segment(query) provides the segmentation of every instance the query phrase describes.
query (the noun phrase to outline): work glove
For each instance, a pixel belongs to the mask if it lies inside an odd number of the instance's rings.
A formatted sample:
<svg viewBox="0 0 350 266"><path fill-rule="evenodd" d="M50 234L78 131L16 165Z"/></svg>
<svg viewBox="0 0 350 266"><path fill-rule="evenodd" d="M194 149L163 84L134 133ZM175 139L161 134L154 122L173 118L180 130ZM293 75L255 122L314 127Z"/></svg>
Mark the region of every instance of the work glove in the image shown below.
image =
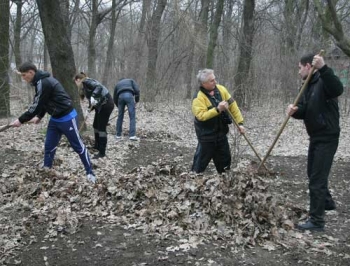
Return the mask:
<svg viewBox="0 0 350 266"><path fill-rule="evenodd" d="M90 100L91 105L94 106L99 102L93 97L91 97Z"/></svg>

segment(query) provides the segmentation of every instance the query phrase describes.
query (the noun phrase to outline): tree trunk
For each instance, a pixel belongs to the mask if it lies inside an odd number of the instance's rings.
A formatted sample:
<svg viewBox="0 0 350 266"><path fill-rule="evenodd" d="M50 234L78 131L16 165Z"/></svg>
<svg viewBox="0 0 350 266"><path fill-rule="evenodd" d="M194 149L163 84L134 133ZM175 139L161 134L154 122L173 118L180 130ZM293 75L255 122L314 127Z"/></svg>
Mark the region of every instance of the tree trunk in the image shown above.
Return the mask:
<svg viewBox="0 0 350 266"><path fill-rule="evenodd" d="M96 77L96 54L95 41L97 29L98 23L97 25L98 11L98 0L92 0L92 15L90 27L89 31L88 52L88 75L92 77Z"/></svg>
<svg viewBox="0 0 350 266"><path fill-rule="evenodd" d="M210 35L207 53L206 63L206 67L209 68L213 68L214 66L214 52L216 45L218 34L218 29L220 25L221 21L222 13L223 15L224 0L218 0L215 13L214 20L210 28Z"/></svg>
<svg viewBox="0 0 350 266"><path fill-rule="evenodd" d="M112 9L112 7L101 11L101 12L98 11L99 1L97 0L91 0L92 4L92 15L91 22L89 30L88 51L88 75L92 77L96 78L97 71L96 64L96 52L95 41L97 32L97 28L104 18Z"/></svg>
<svg viewBox="0 0 350 266"><path fill-rule="evenodd" d="M43 68L45 71L49 71L48 67L49 65L49 56L47 47L46 42L45 40L44 42L44 54L43 59L44 57L43 64Z"/></svg>
<svg viewBox="0 0 350 266"><path fill-rule="evenodd" d="M130 77L135 79L136 80L140 80L139 76L140 74L140 66L141 68L140 60L142 57L143 53L143 49L146 37L145 30L145 26L150 12L151 0L143 0L142 11L141 18L139 26L138 33L136 40L135 46L135 50L133 58L133 66L130 71L129 75Z"/></svg>
<svg viewBox="0 0 350 266"><path fill-rule="evenodd" d="M252 48L254 33L254 18L255 0L244 0L243 15L242 23L241 27L239 44L240 54L238 61L237 73L235 77L235 88L236 92L235 94L235 98L239 106L248 106L248 104L245 100L248 87L249 89L249 76L250 66L252 58Z"/></svg>
<svg viewBox="0 0 350 266"><path fill-rule="evenodd" d="M233 37L232 30L236 28L236 22L234 22L233 10L234 10L235 1L229 1L225 7L224 6L225 11L222 20L223 27L222 36L223 42L222 47L223 55L220 61L220 65L216 66L216 70L219 70L221 74L221 77L225 82L230 83L232 82L232 71L229 70L231 67L234 60L232 55L234 51L237 43L232 41Z"/></svg>
<svg viewBox="0 0 350 266"><path fill-rule="evenodd" d="M191 39L189 49L189 53L187 62L186 67L185 81L186 85L186 94L185 99L191 99L192 95L192 89L193 91L192 84L192 74L193 70L194 52L195 42L193 38L191 37L190 37Z"/></svg>
<svg viewBox="0 0 350 266"><path fill-rule="evenodd" d="M155 98L155 94L157 83L156 67L158 55L158 45L160 34L160 26L161 18L168 0L158 0L156 8L151 18L149 27L148 44L148 65L147 70L146 85L145 102L153 102Z"/></svg>
<svg viewBox="0 0 350 266"><path fill-rule="evenodd" d="M112 15L111 26L110 35L108 43L108 47L106 56L106 60L104 68L104 71L102 79L102 84L106 85L107 86L109 76L111 72L112 64L113 60L115 59L113 51L115 37L116 25L121 9L121 7L118 11L118 15L117 12L117 5L116 0L112 0ZM124 5L126 1L124 1L123 7Z"/></svg>
<svg viewBox="0 0 350 266"><path fill-rule="evenodd" d="M10 100L9 93L10 95L9 80L9 76L8 72L9 68L9 21L10 9L8 0L0 0L0 59L1 57L0 64L0 91L1 89L0 98L0 117L9 117L10 113Z"/></svg>
<svg viewBox="0 0 350 266"><path fill-rule="evenodd" d="M22 10L23 3L22 0L18 0L20 1L15 1L16 6L17 4L16 19L14 29L14 51L16 67L18 68L21 64L22 62L20 46L21 42L21 38ZM20 80L20 76L18 76L19 78L19 82Z"/></svg>
<svg viewBox="0 0 350 266"><path fill-rule="evenodd" d="M208 23L209 7L210 1L208 0L201 0L201 10L199 15L200 19L200 25L198 35L198 40L203 43L201 43L198 47L199 48L198 55L198 69L202 69L206 67L206 62L207 42Z"/></svg>
<svg viewBox="0 0 350 266"><path fill-rule="evenodd" d="M83 120L83 115L80 103L78 92L74 83L73 78L76 73L73 50L72 49L67 22L67 18L62 17L65 13L61 12L59 1L36 0L38 7L44 34L49 54L52 67L53 76L58 79L72 99L73 100L73 104L77 111L79 120L81 123Z"/></svg>
<svg viewBox="0 0 350 266"><path fill-rule="evenodd" d="M188 59L186 65L185 78L186 88L186 92L185 99L191 99L192 97L193 88L192 83L193 70L195 62L195 53L196 53L198 37L201 29L202 24L200 20L201 18L201 12L200 12L198 17L195 18L194 23L193 32L188 32L189 36L190 40L189 39L188 55ZM201 11L203 9L203 5L202 7Z"/></svg>

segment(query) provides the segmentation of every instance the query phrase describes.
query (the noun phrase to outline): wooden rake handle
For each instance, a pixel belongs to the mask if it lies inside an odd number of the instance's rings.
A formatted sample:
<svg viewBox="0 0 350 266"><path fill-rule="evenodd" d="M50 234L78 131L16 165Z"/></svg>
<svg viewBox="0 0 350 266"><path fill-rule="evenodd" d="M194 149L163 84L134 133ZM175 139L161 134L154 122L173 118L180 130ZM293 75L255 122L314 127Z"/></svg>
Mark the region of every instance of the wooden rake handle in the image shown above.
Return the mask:
<svg viewBox="0 0 350 266"><path fill-rule="evenodd" d="M0 128L0 132L6 131L8 129L12 127L13 126L9 124L7 125L6 125Z"/></svg>
<svg viewBox="0 0 350 266"><path fill-rule="evenodd" d="M262 161L262 159L255 148L254 147L251 142L248 138L244 132L243 134L242 134L245 139L255 154L258 159L259 159L261 163ZM229 110L227 110L228 115L229 114L237 128L241 127L240 126L235 120L233 116ZM263 165L267 172L270 173L269 169L264 165Z"/></svg>

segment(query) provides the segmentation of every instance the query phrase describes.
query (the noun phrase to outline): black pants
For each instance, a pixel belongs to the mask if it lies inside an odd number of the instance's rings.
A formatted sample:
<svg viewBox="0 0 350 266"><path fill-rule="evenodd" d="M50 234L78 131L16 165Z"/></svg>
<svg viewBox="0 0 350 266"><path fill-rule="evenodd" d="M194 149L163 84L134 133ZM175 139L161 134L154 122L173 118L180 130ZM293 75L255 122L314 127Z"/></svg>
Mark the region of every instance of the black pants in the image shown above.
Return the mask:
<svg viewBox="0 0 350 266"><path fill-rule="evenodd" d="M109 97L107 103L101 106L101 109L97 110L95 110L95 114L93 124L93 128L97 130L99 132L106 132L106 128L109 120L109 118L114 108L114 104L112 99L113 98Z"/></svg>
<svg viewBox="0 0 350 266"><path fill-rule="evenodd" d="M307 172L309 180L310 208L309 213L311 222L317 225L324 226L325 222L324 220L325 210L325 206L328 205L334 204L333 200L328 188L328 178L332 164L334 156L336 152L338 146L339 138L328 141L310 140L309 148L308 153L308 159Z"/></svg>
<svg viewBox="0 0 350 266"><path fill-rule="evenodd" d="M191 170L197 173L204 172L210 161L213 159L216 169L220 174L226 170L230 169L231 161L231 154L227 136L222 136L219 140L211 142L198 142L197 148L194 157L192 168Z"/></svg>

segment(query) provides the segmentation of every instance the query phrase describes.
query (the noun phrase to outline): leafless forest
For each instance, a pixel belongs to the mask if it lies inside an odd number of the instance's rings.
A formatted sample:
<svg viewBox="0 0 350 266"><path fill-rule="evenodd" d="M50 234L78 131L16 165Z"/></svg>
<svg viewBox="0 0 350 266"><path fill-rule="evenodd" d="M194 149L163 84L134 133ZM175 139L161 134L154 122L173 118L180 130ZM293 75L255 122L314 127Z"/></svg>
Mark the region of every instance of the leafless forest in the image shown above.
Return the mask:
<svg viewBox="0 0 350 266"><path fill-rule="evenodd" d="M0 132L0 265L44 265L154 265L199 265L203 266L246 265L350 265L349 161L350 111L349 107L350 35L350 1L346 0L38 0L0 0L0 126L8 124L27 108L33 97L34 89L21 80L16 69L24 61L32 61L41 69L51 72L63 85L74 101L81 123L84 118L85 103L80 101L73 76L81 70L106 85L112 94L115 85L122 76L135 79L142 90L137 112L137 142L114 141L115 121L111 122L106 160L93 160L98 182L94 187L84 179L79 159L63 138L60 143L53 170L40 169L47 118L39 125L29 125ZM272 171L271 176L261 176L253 171L256 161L250 148L233 127L230 132L231 152L235 160L232 171L226 176L217 176L212 164L202 176L189 171L197 141L193 126L193 116L190 110L192 96L197 88L196 73L201 68L213 68L219 83L227 87L242 110L248 135L260 154L264 155L285 115L285 107L294 100L301 84L298 74L298 60L302 54L325 50L325 59L342 80L345 90L340 99L342 132L339 147L330 179L330 185L338 210L327 212L327 230L320 234L302 233L294 229L294 225L307 217L308 200L306 170L308 137L301 121L290 121L266 164ZM92 144L92 116L85 115L86 130L81 132L89 150ZM123 126L128 128L128 117Z"/></svg>
<svg viewBox="0 0 350 266"><path fill-rule="evenodd" d="M38 67L49 71L62 82L73 98L81 116L80 105L72 78L75 73L83 70L90 76L103 82L112 92L117 80L122 77L132 77L142 86L142 101L149 104L149 108L161 100L178 102L190 98L197 85L195 77L198 70L206 67L215 69L218 82L228 87L240 106L249 108L254 105L262 105L267 102L291 101L300 84L297 74L297 61L304 52L316 52L323 48L326 52L327 63L332 66L347 84L349 68L348 57L350 53L349 29L350 23L349 15L350 5L349 1L291 0L278 1L272 0L184 0L138 0L64 0L60 1L28 0L0 0L1 49L0 78L2 92L0 98L0 116L7 117L11 114L11 97L20 98L24 105L31 99L30 91L21 83L15 68L23 62L30 60L36 63Z"/></svg>

